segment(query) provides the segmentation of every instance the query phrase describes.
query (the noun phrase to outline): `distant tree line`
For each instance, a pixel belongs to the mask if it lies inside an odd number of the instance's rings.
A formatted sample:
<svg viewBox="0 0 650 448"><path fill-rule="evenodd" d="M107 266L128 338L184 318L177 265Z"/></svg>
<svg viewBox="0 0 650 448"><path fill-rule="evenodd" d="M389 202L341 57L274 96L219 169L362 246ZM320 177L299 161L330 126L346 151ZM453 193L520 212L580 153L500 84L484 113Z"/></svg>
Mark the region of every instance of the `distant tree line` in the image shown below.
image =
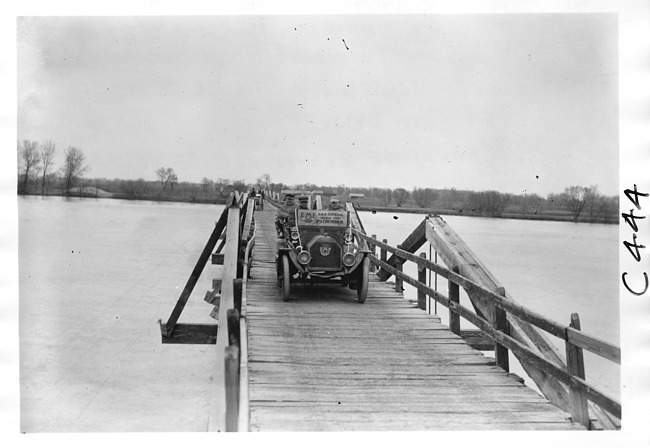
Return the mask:
<svg viewBox="0 0 650 448"><path fill-rule="evenodd" d="M601 195L597 186L569 186L561 193L551 193L545 199L536 194L515 194L502 193L492 190L478 192L465 190L423 188L415 187L410 190L403 188L348 187L342 184L334 186L325 186L308 183L289 186L280 182L273 182L268 174L261 175L253 183L225 178L212 179L204 177L200 183L181 181L172 167L162 167L154 171L156 181L141 178L133 180L94 178L90 179L81 176L91 170L81 149L70 145L65 149L61 166L56 169L54 159L57 153L57 146L51 141L39 142L24 140L18 143L18 194L52 194L94 196L109 196L118 198L200 202L223 202L233 190L244 191L256 190L280 194L283 189L320 190L327 196L338 196L344 200L349 200L351 193L361 194L364 198L354 199L360 206L372 208L415 208L441 214L448 213L478 216L525 218L537 215L550 219L611 223L618 222L618 197Z"/></svg>
<svg viewBox="0 0 650 448"><path fill-rule="evenodd" d="M100 191L109 193L114 198L145 200L176 201L203 203L224 203L231 193L236 190L242 192L250 191L253 189L270 191L271 177L267 174L260 176L255 183L247 183L243 180L223 178L212 179L205 177L199 183L183 181L179 181L178 177L173 168L162 167L154 171L157 179L153 181L142 178L133 180L113 179L97 179L87 180L87 184L94 186Z"/></svg>
<svg viewBox="0 0 650 448"><path fill-rule="evenodd" d="M364 199L354 199L360 205L365 207L414 208L426 209L436 213L456 213L478 216L526 218L544 215L546 218L599 223L618 223L618 197L601 195L597 186L584 187L580 186L569 186L561 193L551 193L545 198L535 194L516 194L502 193L493 190L483 191L472 191L452 189L414 188L410 191L400 187L395 189L358 187L349 188L343 185L332 187L309 184L299 184L292 188L310 190L322 190L325 194L337 195L344 199L349 198L351 193L364 194Z"/></svg>

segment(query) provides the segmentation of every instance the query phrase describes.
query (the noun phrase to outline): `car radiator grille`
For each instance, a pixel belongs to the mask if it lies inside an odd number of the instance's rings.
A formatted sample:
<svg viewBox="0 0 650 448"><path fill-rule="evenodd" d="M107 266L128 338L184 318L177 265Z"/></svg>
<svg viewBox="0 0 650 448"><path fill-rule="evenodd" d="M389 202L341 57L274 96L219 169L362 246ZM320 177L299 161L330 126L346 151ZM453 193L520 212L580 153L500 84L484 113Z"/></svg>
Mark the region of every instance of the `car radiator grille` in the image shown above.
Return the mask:
<svg viewBox="0 0 650 448"><path fill-rule="evenodd" d="M326 270L337 271L341 269L341 263L342 247L331 242L320 243L322 242L318 242L310 247L310 252L312 259L309 265L311 270Z"/></svg>

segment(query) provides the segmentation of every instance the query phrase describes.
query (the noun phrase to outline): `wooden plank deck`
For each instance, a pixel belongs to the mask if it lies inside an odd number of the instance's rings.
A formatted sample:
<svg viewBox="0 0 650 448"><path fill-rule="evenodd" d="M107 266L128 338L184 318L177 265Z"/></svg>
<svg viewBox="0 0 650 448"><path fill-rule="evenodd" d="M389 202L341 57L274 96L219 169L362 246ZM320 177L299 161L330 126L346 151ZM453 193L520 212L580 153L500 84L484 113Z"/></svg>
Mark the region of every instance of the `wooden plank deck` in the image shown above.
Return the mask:
<svg viewBox="0 0 650 448"><path fill-rule="evenodd" d="M557 430L584 429L580 425L572 423L569 416L532 390L512 378L443 325L394 291L394 285L382 283L372 274L367 301L363 305L356 302L356 292L340 285L310 285L293 287L291 302L282 302L281 289L276 285L274 211L268 207L266 211L256 212L257 238L247 293L246 311L249 343L250 427L252 431L436 430Z"/></svg>

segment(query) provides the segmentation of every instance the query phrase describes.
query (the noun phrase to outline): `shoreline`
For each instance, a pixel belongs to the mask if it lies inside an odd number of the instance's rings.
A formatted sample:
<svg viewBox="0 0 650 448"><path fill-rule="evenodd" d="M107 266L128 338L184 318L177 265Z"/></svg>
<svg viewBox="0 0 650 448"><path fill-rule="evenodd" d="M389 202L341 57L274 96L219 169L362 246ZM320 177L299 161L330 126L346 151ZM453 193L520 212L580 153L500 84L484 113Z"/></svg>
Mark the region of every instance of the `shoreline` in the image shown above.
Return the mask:
<svg viewBox="0 0 650 448"><path fill-rule="evenodd" d="M511 213L505 212L499 216L489 216L468 212L469 213L452 209L436 209L430 208L422 209L398 207L370 207L354 203L355 207L358 211L390 213L402 213L445 216L445 215L454 216L461 216L482 218L495 219L509 219L537 221L575 222L589 224L600 224L615 225L619 222L591 222L585 219L580 219L576 221L569 217L544 214L536 215Z"/></svg>
<svg viewBox="0 0 650 448"><path fill-rule="evenodd" d="M526 214L505 212L499 216L488 216L462 210L434 208L391 207L362 205L357 201L348 201L353 203L357 211L389 213L401 213L446 216L462 216L495 219L510 219L536 221L576 222L578 223L615 225L619 222L591 222L587 219L579 219L575 221L569 216L562 216L546 214ZM131 197L121 193L104 192L104 194L84 193L65 195L58 193L52 193L43 195L34 193L22 194L16 196L45 196L68 197L92 199L119 199L133 201L169 202L223 205L227 202L227 197L205 198L170 196L149 196ZM267 196L265 201L277 206L281 203Z"/></svg>

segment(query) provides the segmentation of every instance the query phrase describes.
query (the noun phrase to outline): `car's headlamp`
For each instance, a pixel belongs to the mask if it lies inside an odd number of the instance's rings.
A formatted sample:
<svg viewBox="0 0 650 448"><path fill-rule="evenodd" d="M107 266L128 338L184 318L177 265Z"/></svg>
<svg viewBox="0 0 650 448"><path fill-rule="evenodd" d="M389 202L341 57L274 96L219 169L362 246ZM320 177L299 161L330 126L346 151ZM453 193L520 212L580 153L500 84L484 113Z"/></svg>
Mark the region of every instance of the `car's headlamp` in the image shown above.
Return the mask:
<svg viewBox="0 0 650 448"><path fill-rule="evenodd" d="M347 252L347 253L343 255L342 260L343 264L348 267L351 267L355 262L356 257L355 256L352 252Z"/></svg>
<svg viewBox="0 0 650 448"><path fill-rule="evenodd" d="M297 257L299 262L304 265L307 265L311 260L311 256L309 252L304 250L300 252Z"/></svg>

